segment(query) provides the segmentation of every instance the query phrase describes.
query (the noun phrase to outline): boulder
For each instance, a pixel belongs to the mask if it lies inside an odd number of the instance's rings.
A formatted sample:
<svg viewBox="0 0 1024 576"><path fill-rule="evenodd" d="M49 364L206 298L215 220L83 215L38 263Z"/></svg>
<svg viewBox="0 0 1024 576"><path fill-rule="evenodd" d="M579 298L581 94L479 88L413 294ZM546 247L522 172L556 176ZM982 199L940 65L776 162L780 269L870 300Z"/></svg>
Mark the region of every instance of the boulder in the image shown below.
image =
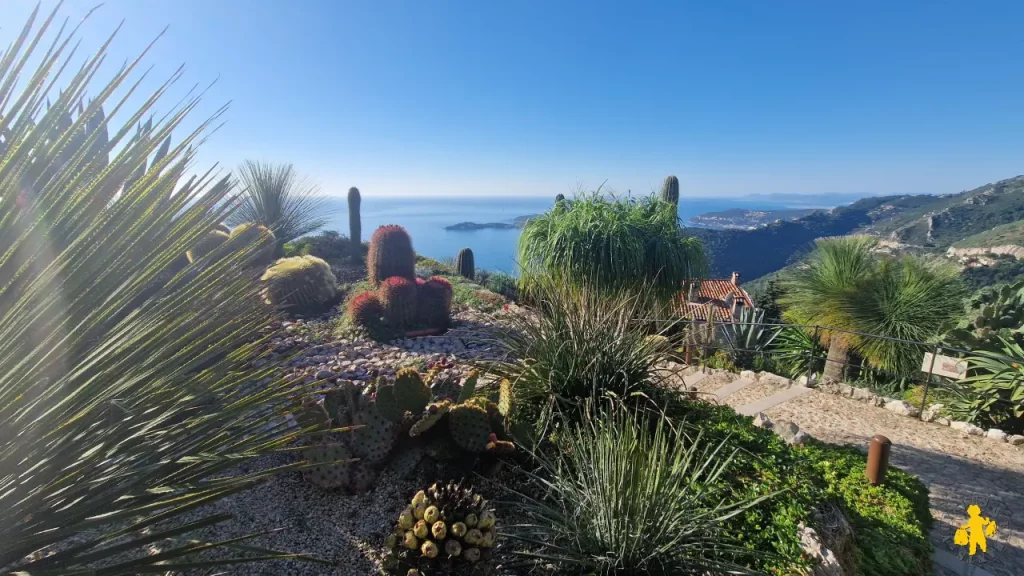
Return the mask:
<svg viewBox="0 0 1024 576"><path fill-rule="evenodd" d="M773 429L783 440L793 445L802 445L810 437L794 423L787 421L780 421L774 424Z"/></svg>
<svg viewBox="0 0 1024 576"><path fill-rule="evenodd" d="M824 545L821 538L815 530L802 524L797 526L802 548L815 564L809 573L809 576L845 576L845 573L837 556Z"/></svg>
<svg viewBox="0 0 1024 576"><path fill-rule="evenodd" d="M950 428L964 432L969 435L978 436L984 436L984 430L977 426L967 422L957 421L950 422Z"/></svg>
<svg viewBox="0 0 1024 576"><path fill-rule="evenodd" d="M740 378L754 382L758 382L758 375L754 371L748 370L744 370L740 372Z"/></svg>
<svg viewBox="0 0 1024 576"><path fill-rule="evenodd" d="M1000 442L1004 442L1008 439L1008 434L1002 430L996 429L990 429L985 432L985 438Z"/></svg>
<svg viewBox="0 0 1024 576"><path fill-rule="evenodd" d="M797 383L801 386L805 387L814 388L818 386L818 382L814 374L809 378L806 374L797 378Z"/></svg>
<svg viewBox="0 0 1024 576"><path fill-rule="evenodd" d="M876 395L868 389L864 388L853 388L852 398L859 401L868 402L872 401Z"/></svg>
<svg viewBox="0 0 1024 576"><path fill-rule="evenodd" d="M914 417L920 415L920 410L908 402L901 400L889 400L884 406L885 409L898 415Z"/></svg>
<svg viewBox="0 0 1024 576"><path fill-rule="evenodd" d="M771 429L773 428L773 423L769 417L763 412L758 412L754 417L753 421L753 425L760 428Z"/></svg>
<svg viewBox="0 0 1024 576"><path fill-rule="evenodd" d="M939 418L941 411L945 406L942 404L932 404L925 409L922 414L922 420L928 422L932 422Z"/></svg>
<svg viewBox="0 0 1024 576"><path fill-rule="evenodd" d="M943 417L939 416L941 417L936 417L934 421L935 423L944 426L950 426L951 422L948 418Z"/></svg>
<svg viewBox="0 0 1024 576"><path fill-rule="evenodd" d="M852 397L854 392L854 387L844 384L839 384L839 394L846 397Z"/></svg>

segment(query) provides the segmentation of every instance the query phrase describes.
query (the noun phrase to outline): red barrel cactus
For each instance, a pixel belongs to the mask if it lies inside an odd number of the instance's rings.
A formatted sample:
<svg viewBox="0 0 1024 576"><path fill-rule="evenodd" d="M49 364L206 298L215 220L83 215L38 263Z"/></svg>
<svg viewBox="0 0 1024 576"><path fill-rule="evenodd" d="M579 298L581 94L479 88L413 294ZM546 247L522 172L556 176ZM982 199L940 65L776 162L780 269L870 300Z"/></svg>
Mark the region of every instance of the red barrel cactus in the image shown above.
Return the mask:
<svg viewBox="0 0 1024 576"><path fill-rule="evenodd" d="M348 304L347 308L347 312L351 321L356 325L365 327L370 326L379 321L384 314L384 308L377 296L374 292L364 292L351 299Z"/></svg>
<svg viewBox="0 0 1024 576"><path fill-rule="evenodd" d="M450 323L453 292L453 286L448 280L440 276L434 276L419 286L417 307L418 315L418 322L432 328L447 328Z"/></svg>
<svg viewBox="0 0 1024 576"><path fill-rule="evenodd" d="M367 257L367 268L369 280L374 286L378 286L386 279L392 277L399 277L414 281L415 275L415 255L410 237L403 227L395 225L384 225L375 231L370 240L370 245Z"/></svg>
<svg viewBox="0 0 1024 576"><path fill-rule="evenodd" d="M405 328L413 325L416 320L417 298L417 286L415 282L407 278L396 276L392 276L383 281L380 286L377 294L384 310L384 315L391 325L397 328Z"/></svg>

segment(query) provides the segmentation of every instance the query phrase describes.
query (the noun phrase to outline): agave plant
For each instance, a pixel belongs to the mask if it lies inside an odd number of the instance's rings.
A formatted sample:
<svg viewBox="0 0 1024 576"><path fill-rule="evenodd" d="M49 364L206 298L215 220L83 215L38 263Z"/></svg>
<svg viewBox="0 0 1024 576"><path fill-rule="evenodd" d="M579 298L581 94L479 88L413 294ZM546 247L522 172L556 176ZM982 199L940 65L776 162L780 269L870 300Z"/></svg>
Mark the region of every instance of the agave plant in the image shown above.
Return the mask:
<svg viewBox="0 0 1024 576"><path fill-rule="evenodd" d="M127 63L106 83L93 82L112 37L76 71L71 64L76 28L49 33L57 8L37 27L38 6L13 44L0 57L0 511L0 570L35 574L120 574L185 571L198 567L243 561L246 553L202 559L201 552L226 544L260 558L291 556L229 542L178 541L192 531L229 519L226 515L202 514L198 507L262 481L267 471L234 477L230 472L239 462L287 446L295 435L278 416L291 412L291 383L275 378L273 362L254 369L250 361L264 354L262 330L272 320L249 277L236 266L244 252L195 268L176 269L186 251L225 217L231 187L209 172L178 183L193 158L192 149L221 111L171 147L168 137L200 100L191 94L159 121L149 120L129 136L180 76L179 70L134 112L125 106L140 60ZM126 125L113 127L102 111L109 104ZM151 554L143 547L158 543L162 553ZM267 379L256 389L246 383Z"/></svg>
<svg viewBox="0 0 1024 576"><path fill-rule="evenodd" d="M722 326L722 336L727 344L733 362L737 367L748 368L752 366L754 358L763 354L779 334L779 328L771 326L766 326L764 322L765 315L764 311L744 307L740 312L739 316L733 323L727 323Z"/></svg>
<svg viewBox="0 0 1024 576"><path fill-rule="evenodd" d="M1006 431L1018 433L1024 430L1024 347L1011 340L999 337L1001 348L998 352L980 351L966 358L970 376L951 387L957 393L956 398L947 408L953 416L991 427L995 426Z"/></svg>

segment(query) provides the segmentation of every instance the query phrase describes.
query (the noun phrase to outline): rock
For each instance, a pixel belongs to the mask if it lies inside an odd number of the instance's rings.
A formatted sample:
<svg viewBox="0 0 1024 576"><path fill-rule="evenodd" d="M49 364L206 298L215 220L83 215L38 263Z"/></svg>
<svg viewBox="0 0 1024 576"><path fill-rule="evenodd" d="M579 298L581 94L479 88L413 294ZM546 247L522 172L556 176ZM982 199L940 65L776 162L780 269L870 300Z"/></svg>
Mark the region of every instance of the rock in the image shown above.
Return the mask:
<svg viewBox="0 0 1024 576"><path fill-rule="evenodd" d="M810 377L804 375L797 378L797 384L804 387L814 388L818 386L818 382L814 375Z"/></svg>
<svg viewBox="0 0 1024 576"><path fill-rule="evenodd" d="M877 407L884 407L885 403L886 403L886 399L880 396L875 395L871 400L871 404Z"/></svg>
<svg viewBox="0 0 1024 576"><path fill-rule="evenodd" d="M753 371L749 370L744 370L740 372L740 377L744 379L748 380L752 382L757 382L758 378L757 374Z"/></svg>
<svg viewBox="0 0 1024 576"><path fill-rule="evenodd" d="M758 412L754 417L753 421L753 425L760 428L772 429L773 423L769 417L763 412Z"/></svg>
<svg viewBox="0 0 1024 576"><path fill-rule="evenodd" d="M773 430L783 439L787 442L794 445L802 445L809 437L806 433L801 430L795 423L787 421L780 421L773 426Z"/></svg>
<svg viewBox="0 0 1024 576"><path fill-rule="evenodd" d="M985 438L1000 442L1005 442L1008 437L1007 433L1001 430L997 429L990 429L985 432Z"/></svg>
<svg viewBox="0 0 1024 576"><path fill-rule="evenodd" d="M876 395L868 389L864 388L854 388L852 396L853 399L865 402L871 402Z"/></svg>
<svg viewBox="0 0 1024 576"><path fill-rule="evenodd" d="M945 426L950 426L951 423L950 420L944 417L937 417L934 422L937 424Z"/></svg>
<svg viewBox="0 0 1024 576"><path fill-rule="evenodd" d="M815 530L802 524L797 527L802 549L814 562L814 566L809 574L813 576L845 576L845 573L837 556L824 545L821 538Z"/></svg>
<svg viewBox="0 0 1024 576"><path fill-rule="evenodd" d="M761 372L758 376L758 382L765 382L777 384L785 386L792 386L794 381L776 374L768 372Z"/></svg>
<svg viewBox="0 0 1024 576"><path fill-rule="evenodd" d="M920 410L908 402L901 400L891 400L884 405L884 408L898 415L915 417L920 414Z"/></svg>
<svg viewBox="0 0 1024 576"><path fill-rule="evenodd" d="M941 411L945 406L942 404L932 404L925 409L922 414L922 420L928 422L932 422L939 418Z"/></svg>
<svg viewBox="0 0 1024 576"><path fill-rule="evenodd" d="M839 394L846 397L852 397L854 392L854 387L844 384L839 384Z"/></svg>
<svg viewBox="0 0 1024 576"><path fill-rule="evenodd" d="M1024 445L1024 435L1019 435L1015 434L1007 436L1007 441L1012 445L1017 446Z"/></svg>
<svg viewBox="0 0 1024 576"><path fill-rule="evenodd" d="M967 422L957 421L950 422L950 428L964 432L969 435L978 436L984 436L984 430L977 426Z"/></svg>

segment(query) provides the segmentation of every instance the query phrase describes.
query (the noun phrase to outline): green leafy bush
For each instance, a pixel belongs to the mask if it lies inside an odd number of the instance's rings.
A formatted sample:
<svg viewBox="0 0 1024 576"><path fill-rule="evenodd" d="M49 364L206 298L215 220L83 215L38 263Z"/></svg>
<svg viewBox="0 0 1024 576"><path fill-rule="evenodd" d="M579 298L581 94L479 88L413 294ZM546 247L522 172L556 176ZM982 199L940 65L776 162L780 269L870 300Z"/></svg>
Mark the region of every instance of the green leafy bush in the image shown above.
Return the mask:
<svg viewBox="0 0 1024 576"><path fill-rule="evenodd" d="M750 418L736 414L732 408L686 399L674 391L652 392L652 400L676 422L702 431L708 438L729 439L730 446L738 448L728 486L721 489L733 502L780 490L785 492L752 508L726 526L740 534L747 547L763 554L750 567L770 573L790 574L797 567L806 565L797 535L797 524L814 525L814 513L819 503L828 502L836 504L853 527L856 545L852 555L857 574L876 576L890 575L927 576L931 574L932 547L928 538L932 520L929 510L927 489L917 478L894 467L889 468L886 485L874 488L865 479L866 454L856 448L828 444L813 440L800 447L791 446L772 432L753 426Z"/></svg>
<svg viewBox="0 0 1024 576"><path fill-rule="evenodd" d="M1000 338L1001 347L997 352L979 351L965 358L968 365L968 377L961 381L947 384L945 388L953 392L953 398L945 408L948 413L957 419L971 422L987 428L998 428L1010 433L1024 433L1024 349L1021 345L1006 339Z"/></svg>
<svg viewBox="0 0 1024 576"><path fill-rule="evenodd" d="M493 292L501 295L511 301L518 301L519 297L519 287L518 280L514 277L504 273L498 272L496 273L488 274L483 282L484 286ZM483 272L478 272L478 277L483 275Z"/></svg>
<svg viewBox="0 0 1024 576"><path fill-rule="evenodd" d="M708 267L701 243L688 235L678 226L677 209L674 204L648 197L637 199L615 199L596 193L578 196L573 202L559 202L549 211L528 221L519 239L518 260L522 268L522 283L530 290L538 277L546 275L568 282L583 283L604 291L645 287L663 299L669 299L678 292L683 281L704 276Z"/></svg>
<svg viewBox="0 0 1024 576"><path fill-rule="evenodd" d="M514 515L524 521L510 527L512 537L537 547L526 556L540 564L555 563L559 574L661 574L747 573L742 564L756 563L756 554L742 545L742 533L736 532L729 522L774 495L770 492L752 498L726 499L718 489L734 471L732 464L738 451L725 440L709 440L698 434L693 437L664 418L611 401L605 411L590 407L580 415L565 419L555 442L557 449L533 454L540 470L526 473L531 480L546 487L546 494L538 499L521 493Z"/></svg>
<svg viewBox="0 0 1024 576"><path fill-rule="evenodd" d="M285 257L309 255L328 261L334 261L348 258L353 255L352 244L347 237L333 230L326 230L316 235L306 236L285 244L284 249Z"/></svg>
<svg viewBox="0 0 1024 576"><path fill-rule="evenodd" d="M781 374L789 378L795 379L820 369L823 364L825 350L805 329L794 326L784 326L773 341L769 351L774 364Z"/></svg>

